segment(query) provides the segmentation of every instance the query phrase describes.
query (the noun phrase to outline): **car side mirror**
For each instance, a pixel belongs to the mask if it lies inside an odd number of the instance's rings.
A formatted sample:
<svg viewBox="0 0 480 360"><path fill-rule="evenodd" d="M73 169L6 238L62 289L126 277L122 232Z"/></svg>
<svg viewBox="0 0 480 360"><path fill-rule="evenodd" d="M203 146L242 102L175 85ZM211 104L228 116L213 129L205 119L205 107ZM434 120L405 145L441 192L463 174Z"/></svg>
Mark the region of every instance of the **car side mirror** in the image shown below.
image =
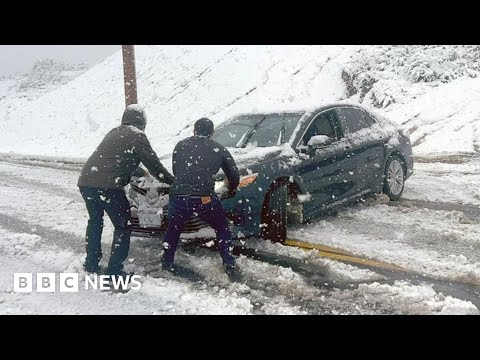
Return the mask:
<svg viewBox="0 0 480 360"><path fill-rule="evenodd" d="M325 135L317 135L311 137L307 144L309 147L313 147L316 148L321 146L328 145L332 140L331 138Z"/></svg>

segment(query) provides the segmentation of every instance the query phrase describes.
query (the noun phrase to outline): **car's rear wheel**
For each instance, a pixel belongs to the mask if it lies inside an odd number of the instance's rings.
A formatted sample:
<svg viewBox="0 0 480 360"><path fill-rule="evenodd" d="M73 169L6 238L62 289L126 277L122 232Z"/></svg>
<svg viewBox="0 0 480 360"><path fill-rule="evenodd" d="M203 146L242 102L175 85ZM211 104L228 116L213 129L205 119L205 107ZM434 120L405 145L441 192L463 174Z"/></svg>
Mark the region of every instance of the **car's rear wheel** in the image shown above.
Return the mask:
<svg viewBox="0 0 480 360"><path fill-rule="evenodd" d="M272 184L266 195L262 210L262 237L273 242L283 242L286 240L287 232L287 210L288 188L288 182L282 179L278 179Z"/></svg>
<svg viewBox="0 0 480 360"><path fill-rule="evenodd" d="M406 176L405 175L405 161L401 156L397 155L391 155L387 161L385 170L384 179L384 183L383 192L392 200L399 200L403 193Z"/></svg>

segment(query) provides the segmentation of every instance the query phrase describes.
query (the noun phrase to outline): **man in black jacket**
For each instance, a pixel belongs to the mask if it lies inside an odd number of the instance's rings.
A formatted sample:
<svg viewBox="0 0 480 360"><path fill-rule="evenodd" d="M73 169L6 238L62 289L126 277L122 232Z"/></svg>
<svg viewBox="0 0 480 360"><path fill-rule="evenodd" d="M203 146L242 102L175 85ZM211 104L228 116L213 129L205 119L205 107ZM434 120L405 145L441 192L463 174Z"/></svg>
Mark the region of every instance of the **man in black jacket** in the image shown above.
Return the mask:
<svg viewBox="0 0 480 360"><path fill-rule="evenodd" d="M231 252L231 242L232 238L225 211L214 189L215 182L214 177L221 168L229 181L229 194L233 196L239 183L239 173L234 160L226 148L211 139L214 132L214 125L208 118L202 118L195 123L194 130L194 136L179 142L176 146L173 153L173 171L175 178L174 182L170 189L169 208L169 220L168 227L164 240L164 253L162 259L162 268L168 271L175 272L174 257L178 244L179 238L186 224L194 214L209 223L215 231L221 257L227 274L236 270L234 257Z"/></svg>
<svg viewBox="0 0 480 360"><path fill-rule="evenodd" d="M125 276L123 269L123 264L129 253L131 231L130 226L130 204L125 195L124 188L129 182L133 174L141 176L146 174L139 166L141 162L147 168L150 173L162 182L169 184L173 183L173 176L163 167L144 132L146 124L146 117L143 109L135 104L127 107L123 114L121 126L115 128L110 131L87 161L82 170L78 182L81 194L85 201L89 216L88 225L86 231L86 258L84 267L87 272L100 272L99 262L102 257L101 238L103 227L103 216L105 211L115 227L113 239L111 254L106 271L106 275L114 275Z"/></svg>

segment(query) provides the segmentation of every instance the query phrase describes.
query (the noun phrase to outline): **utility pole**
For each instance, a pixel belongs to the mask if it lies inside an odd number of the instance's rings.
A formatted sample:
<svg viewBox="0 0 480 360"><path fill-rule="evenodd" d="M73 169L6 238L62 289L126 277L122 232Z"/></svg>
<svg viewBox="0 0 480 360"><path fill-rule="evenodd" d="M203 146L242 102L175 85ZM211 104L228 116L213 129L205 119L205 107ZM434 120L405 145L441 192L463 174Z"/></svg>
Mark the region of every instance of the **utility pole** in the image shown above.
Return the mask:
<svg viewBox="0 0 480 360"><path fill-rule="evenodd" d="M135 64L135 60L134 45L122 45L122 46L124 77L125 96L126 106L138 103L137 92L136 69Z"/></svg>

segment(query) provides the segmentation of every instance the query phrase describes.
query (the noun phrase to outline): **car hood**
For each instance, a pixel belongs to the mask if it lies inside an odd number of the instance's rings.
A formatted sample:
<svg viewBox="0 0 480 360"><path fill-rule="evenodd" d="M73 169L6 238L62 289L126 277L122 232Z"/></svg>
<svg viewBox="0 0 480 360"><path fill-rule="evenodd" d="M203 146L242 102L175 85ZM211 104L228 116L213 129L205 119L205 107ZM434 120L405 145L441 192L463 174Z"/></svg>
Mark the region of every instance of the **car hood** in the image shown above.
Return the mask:
<svg viewBox="0 0 480 360"><path fill-rule="evenodd" d="M227 148L231 154L235 161L241 175L244 175L260 167L261 165L270 161L274 158L288 157L296 154L290 146L284 145L286 146L260 147L232 148ZM171 172L171 154L160 157L162 164ZM225 177L222 170L220 170L216 177L217 179Z"/></svg>
<svg viewBox="0 0 480 360"><path fill-rule="evenodd" d="M258 165L270 160L271 159L280 155L285 148L276 146L275 147L259 148L228 148L236 163L239 168L245 168L249 166Z"/></svg>
<svg viewBox="0 0 480 360"><path fill-rule="evenodd" d="M265 148L245 148L237 149L239 148L228 149L236 162L240 175L245 175L261 171L262 167L271 163L275 158L275 162L288 164L292 162L290 158L296 157L295 151L290 146L284 145L286 146L277 146ZM216 179L225 177L221 170L220 171Z"/></svg>

